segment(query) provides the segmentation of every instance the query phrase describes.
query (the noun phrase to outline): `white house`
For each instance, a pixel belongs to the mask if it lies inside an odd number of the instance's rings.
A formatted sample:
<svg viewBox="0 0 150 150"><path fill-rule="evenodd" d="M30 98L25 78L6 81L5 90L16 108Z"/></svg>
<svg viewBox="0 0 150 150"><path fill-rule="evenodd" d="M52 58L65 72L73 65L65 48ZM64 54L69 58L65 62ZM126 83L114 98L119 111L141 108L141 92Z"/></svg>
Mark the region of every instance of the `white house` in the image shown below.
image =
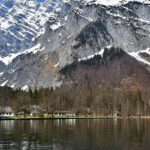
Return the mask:
<svg viewBox="0 0 150 150"><path fill-rule="evenodd" d="M9 106L2 106L4 107L0 106L0 116L5 117L15 116L15 114L11 107Z"/></svg>

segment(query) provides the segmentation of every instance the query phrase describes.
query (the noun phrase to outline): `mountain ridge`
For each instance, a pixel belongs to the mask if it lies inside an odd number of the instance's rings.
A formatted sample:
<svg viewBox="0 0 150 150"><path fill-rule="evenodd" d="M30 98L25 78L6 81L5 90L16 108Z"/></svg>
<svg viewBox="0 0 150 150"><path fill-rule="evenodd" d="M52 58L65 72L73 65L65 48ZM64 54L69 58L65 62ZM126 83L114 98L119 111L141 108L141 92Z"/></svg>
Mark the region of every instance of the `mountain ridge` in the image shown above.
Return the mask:
<svg viewBox="0 0 150 150"><path fill-rule="evenodd" d="M74 60L86 58L99 52L103 49L109 46L114 47L118 47L122 48L125 52L136 58L140 62L145 64L148 69L149 67L149 52L150 42L149 38L150 32L150 12L150 6L146 2L142 3L134 1L119 5L101 5L94 2L88 3L76 1L72 0L73 1L55 1L55 5L59 3L58 7L54 9L54 16L49 16L42 29L45 32L37 32L34 40L32 41L29 49L20 50L15 53L8 53L8 55L0 57L1 64L0 65L0 86L9 86L15 88L21 87L22 88L30 86L33 88L36 86L39 87L43 86L46 87L52 87L59 86L63 83L60 79L59 69L60 70L68 64L71 64ZM45 3L41 3L42 7L47 8L47 4L53 4L46 1Z"/></svg>

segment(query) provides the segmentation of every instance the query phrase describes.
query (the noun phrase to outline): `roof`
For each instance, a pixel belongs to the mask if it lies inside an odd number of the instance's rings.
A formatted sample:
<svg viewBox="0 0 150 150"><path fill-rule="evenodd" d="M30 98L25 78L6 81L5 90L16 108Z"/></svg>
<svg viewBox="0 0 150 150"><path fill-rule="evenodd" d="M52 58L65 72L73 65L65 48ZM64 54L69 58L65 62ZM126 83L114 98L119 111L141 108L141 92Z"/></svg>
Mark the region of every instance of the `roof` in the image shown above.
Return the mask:
<svg viewBox="0 0 150 150"><path fill-rule="evenodd" d="M4 113L14 113L13 109L9 106L2 106L4 107L0 106L0 111Z"/></svg>

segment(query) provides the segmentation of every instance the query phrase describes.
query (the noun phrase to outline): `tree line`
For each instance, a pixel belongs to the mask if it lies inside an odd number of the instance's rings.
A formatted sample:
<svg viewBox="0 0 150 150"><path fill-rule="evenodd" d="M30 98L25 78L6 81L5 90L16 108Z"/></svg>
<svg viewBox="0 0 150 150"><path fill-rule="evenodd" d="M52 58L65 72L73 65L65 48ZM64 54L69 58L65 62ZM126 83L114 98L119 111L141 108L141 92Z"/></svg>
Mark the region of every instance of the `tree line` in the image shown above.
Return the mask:
<svg viewBox="0 0 150 150"><path fill-rule="evenodd" d="M26 92L19 89L14 90L10 88L6 87L0 87L0 106L10 106L15 110L13 111L19 112L22 107L27 107L31 105L38 105L42 108L48 112L58 110L71 110L80 113L84 114L91 113L103 115L113 115L116 113L122 116L139 115L146 115L146 116L150 115L150 94L149 92L145 90L141 91L141 90L130 91L112 88L104 87L90 86L84 87L86 86L70 85L72 86L64 85L60 87L55 89L51 88L30 89Z"/></svg>

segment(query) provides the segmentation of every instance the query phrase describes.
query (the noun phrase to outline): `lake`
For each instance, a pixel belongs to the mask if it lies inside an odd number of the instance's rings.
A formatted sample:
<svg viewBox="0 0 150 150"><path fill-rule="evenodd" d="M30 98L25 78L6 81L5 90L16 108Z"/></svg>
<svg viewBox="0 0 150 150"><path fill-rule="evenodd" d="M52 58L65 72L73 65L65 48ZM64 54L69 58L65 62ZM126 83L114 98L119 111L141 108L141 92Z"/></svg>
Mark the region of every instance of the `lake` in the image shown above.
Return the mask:
<svg viewBox="0 0 150 150"><path fill-rule="evenodd" d="M71 119L69 120L31 120L13 121L15 120L9 121L0 121L0 150L150 150L150 119L90 119L92 120L85 119L77 120Z"/></svg>

